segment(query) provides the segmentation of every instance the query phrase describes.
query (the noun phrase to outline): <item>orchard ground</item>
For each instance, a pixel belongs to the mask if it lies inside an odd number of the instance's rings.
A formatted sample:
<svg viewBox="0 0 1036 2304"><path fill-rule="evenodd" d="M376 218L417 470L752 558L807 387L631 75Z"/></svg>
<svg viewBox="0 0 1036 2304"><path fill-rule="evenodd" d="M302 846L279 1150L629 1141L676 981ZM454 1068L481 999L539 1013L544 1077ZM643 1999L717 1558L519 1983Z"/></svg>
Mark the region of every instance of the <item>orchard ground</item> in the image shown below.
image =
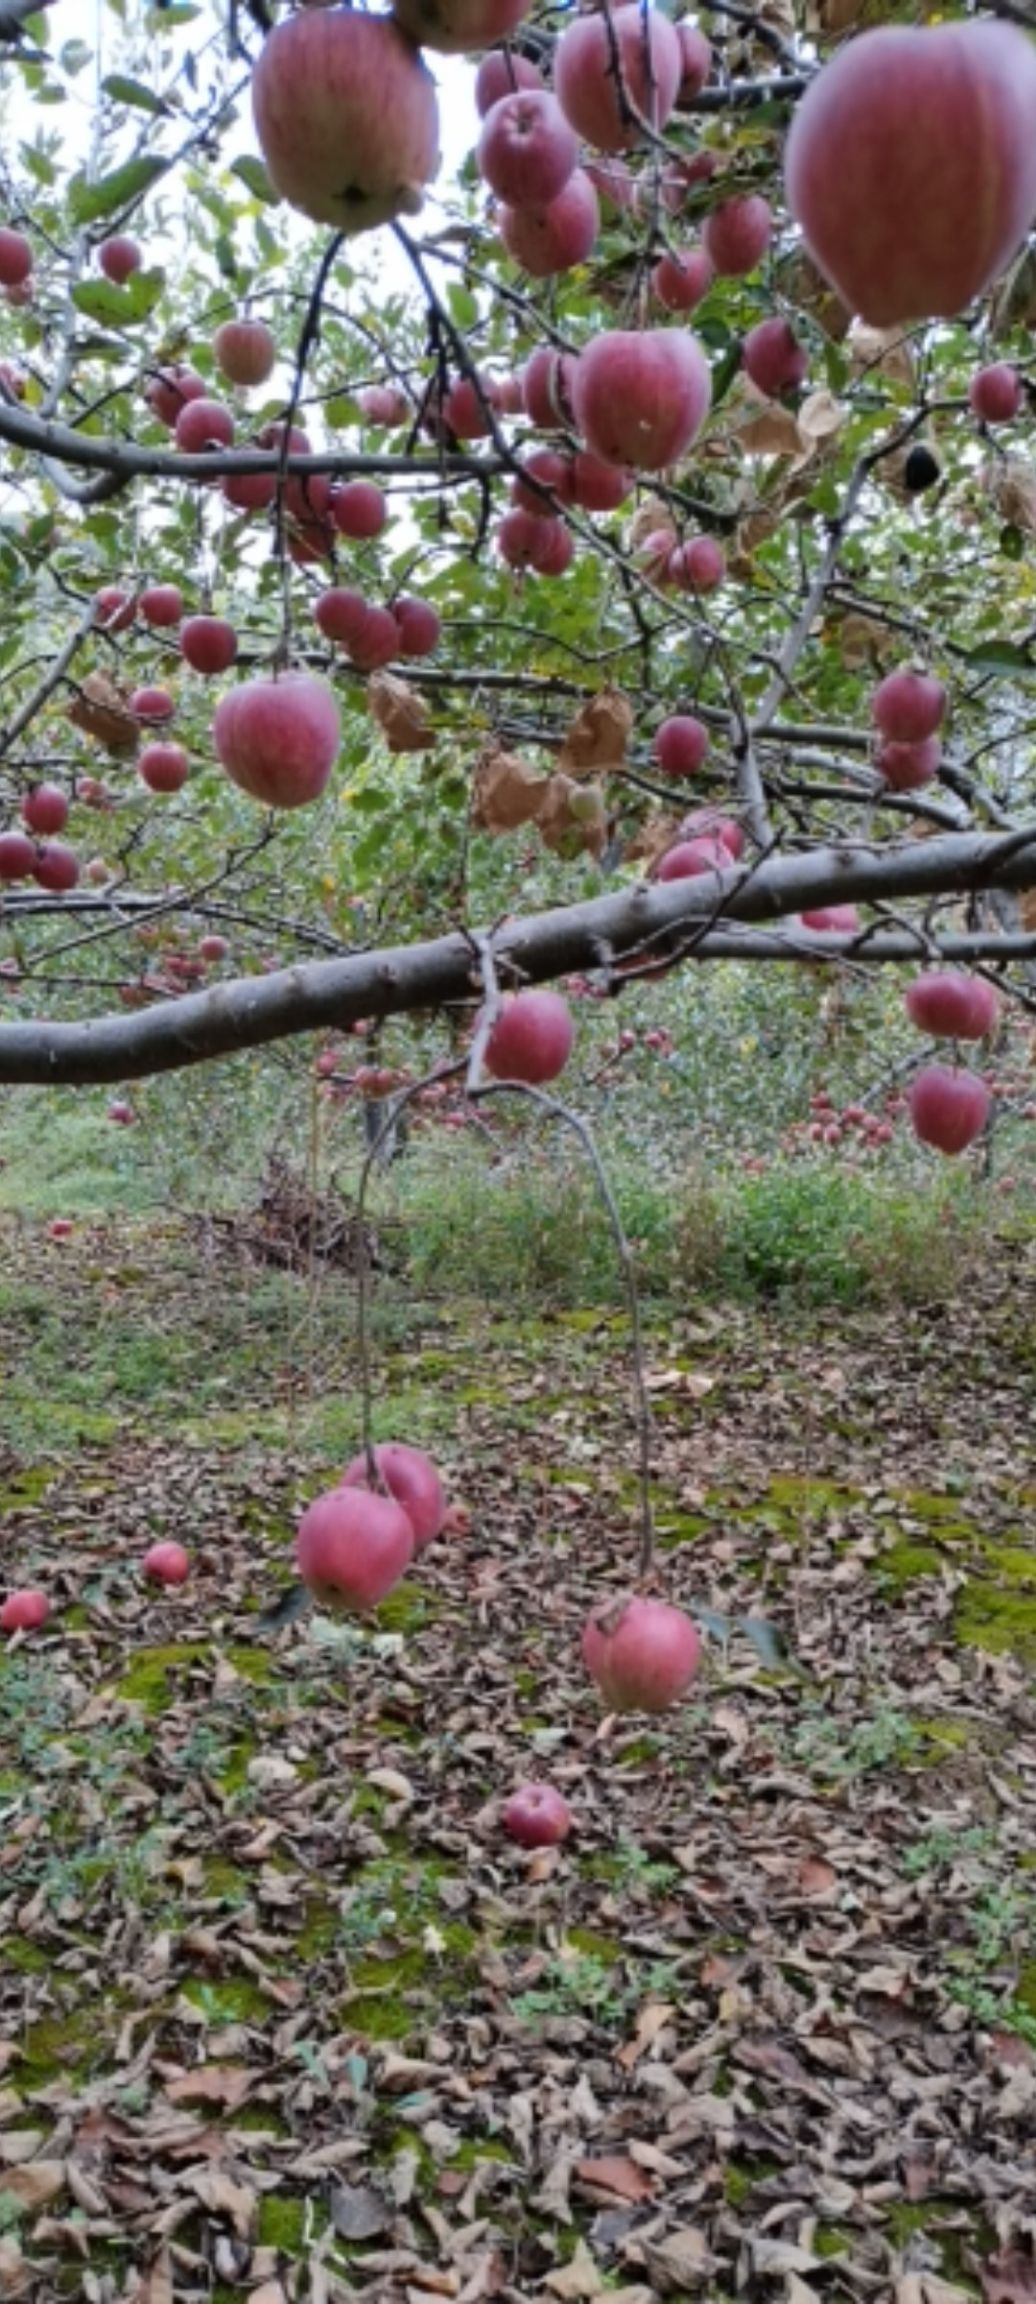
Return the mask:
<svg viewBox="0 0 1036 2304"><path fill-rule="evenodd" d="M1036 1228L1024 1124L1010 1140L1014 1192L895 1141L847 1170L853 1138L720 1156L643 1045L608 1059L626 1011L601 1015L603 1132L645 1283L661 1589L710 1627L705 1670L680 1711L606 1725L577 1653L587 1607L631 1569L636 1501L626 1328L608 1240L568 1154L487 1104L496 1143L434 1121L376 1188L375 1431L429 1447L468 1526L433 1544L364 1634L291 1604L296 1516L355 1450L358 1411L355 1283L315 1261L293 1276L250 1261L235 1231L277 1103L311 1109L321 1191L336 1161L354 1181L355 1116L269 1066L199 1082L134 1092L140 1125L114 1127L94 1095L4 1100L4 1577L45 1584L56 1606L47 1630L0 1652L0 2289L13 2298L418 2298L792 2295L1024 2296L1036 2053L1036 1719L1036 1504L1031 1445ZM528 1776L554 1781L576 1817L565 1846L529 1857L501 1833L502 1802ZM182 1540L194 1565L182 1589L147 1587L139 1566L156 1538ZM780 1069L790 1113L814 1125L792 1033ZM237 1146L219 1223L211 1203L224 1140ZM831 1091L844 1110L860 1060L837 1059Z"/></svg>

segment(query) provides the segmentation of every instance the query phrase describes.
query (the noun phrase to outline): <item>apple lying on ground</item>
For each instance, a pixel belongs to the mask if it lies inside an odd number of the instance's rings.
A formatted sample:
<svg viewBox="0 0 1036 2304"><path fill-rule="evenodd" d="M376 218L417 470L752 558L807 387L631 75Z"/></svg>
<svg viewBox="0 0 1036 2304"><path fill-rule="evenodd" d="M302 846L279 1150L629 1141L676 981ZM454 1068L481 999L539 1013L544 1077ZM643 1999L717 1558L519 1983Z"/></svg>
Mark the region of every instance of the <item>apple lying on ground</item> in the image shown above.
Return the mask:
<svg viewBox="0 0 1036 2304"><path fill-rule="evenodd" d="M36 1588L27 1587L13 1590L0 1606L0 1632L9 1633L36 1630L46 1623L51 1613L51 1601L42 1591Z"/></svg>
<svg viewBox="0 0 1036 2304"><path fill-rule="evenodd" d="M180 1585L186 1580L190 1572L190 1558L184 1547L174 1540L161 1540L152 1545L144 1556L143 1567L144 1573L150 1580L168 1585Z"/></svg>
<svg viewBox="0 0 1036 2304"><path fill-rule="evenodd" d="M508 1835L522 1847L535 1848L557 1845L569 1835L573 1821L570 1809L563 1796L551 1785L533 1781L519 1785L506 1802L501 1813L501 1822Z"/></svg>

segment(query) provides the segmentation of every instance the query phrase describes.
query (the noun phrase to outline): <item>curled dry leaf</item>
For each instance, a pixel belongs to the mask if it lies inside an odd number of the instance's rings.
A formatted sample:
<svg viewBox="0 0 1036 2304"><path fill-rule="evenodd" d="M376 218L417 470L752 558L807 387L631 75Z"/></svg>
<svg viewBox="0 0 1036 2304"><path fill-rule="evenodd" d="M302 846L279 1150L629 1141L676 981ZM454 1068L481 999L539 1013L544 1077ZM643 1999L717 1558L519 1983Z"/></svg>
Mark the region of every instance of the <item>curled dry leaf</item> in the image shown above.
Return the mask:
<svg viewBox="0 0 1036 2304"><path fill-rule="evenodd" d="M780 283L782 290L792 304L813 319L829 338L840 342L845 336L850 324L851 314L805 251L800 248L780 273Z"/></svg>
<svg viewBox="0 0 1036 2304"><path fill-rule="evenodd" d="M492 748L483 753L476 765L472 797L471 821L475 829L498 835L511 831L537 818L546 796L550 780L518 757Z"/></svg>
<svg viewBox="0 0 1036 2304"><path fill-rule="evenodd" d="M377 670L368 681L367 695L372 714L383 732L389 750L395 754L431 749L435 741L425 702L407 682L395 675Z"/></svg>
<svg viewBox="0 0 1036 2304"><path fill-rule="evenodd" d="M633 707L621 691L608 687L589 699L568 728L558 759L558 770L580 779L597 771L622 766L625 762L627 744L634 725Z"/></svg>
<svg viewBox="0 0 1036 2304"><path fill-rule="evenodd" d="M129 711L126 693L103 671L93 671L84 678L68 710L68 719L114 757L122 757L137 750L138 726Z"/></svg>
<svg viewBox="0 0 1036 2304"><path fill-rule="evenodd" d="M912 344L901 327L886 329L873 327L856 318L850 328L847 347L853 367L860 371L876 370L890 380L912 388L917 373Z"/></svg>

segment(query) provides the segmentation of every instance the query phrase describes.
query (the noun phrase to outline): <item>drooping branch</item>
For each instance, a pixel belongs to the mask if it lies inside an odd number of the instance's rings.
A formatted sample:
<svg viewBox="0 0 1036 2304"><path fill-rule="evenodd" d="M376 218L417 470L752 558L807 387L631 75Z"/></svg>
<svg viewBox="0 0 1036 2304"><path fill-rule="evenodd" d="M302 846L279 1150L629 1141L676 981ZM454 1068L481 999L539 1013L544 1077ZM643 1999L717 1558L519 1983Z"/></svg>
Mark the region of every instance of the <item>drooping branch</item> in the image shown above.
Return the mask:
<svg viewBox="0 0 1036 2304"><path fill-rule="evenodd" d="M502 982L536 982L627 960L647 945L663 958L666 939L693 938L693 958L730 957L735 922L768 925L791 913L839 901L899 903L918 896L939 899L995 888L1019 889L1036 884L1035 827L1006 836L952 835L894 848L829 848L692 880L636 887L505 924L492 938L496 966ZM302 1033L474 999L478 990L470 936L459 932L431 941L237 980L148 1010L78 1023L22 1022L0 1026L0 1082L85 1085L169 1072ZM941 942L930 923L914 937L902 927L885 937L871 926L854 935L808 939L809 953L871 965L947 953L959 936ZM1036 948L1036 939L1001 938L971 935L968 957L1029 957ZM807 938L801 929L788 940L800 962Z"/></svg>

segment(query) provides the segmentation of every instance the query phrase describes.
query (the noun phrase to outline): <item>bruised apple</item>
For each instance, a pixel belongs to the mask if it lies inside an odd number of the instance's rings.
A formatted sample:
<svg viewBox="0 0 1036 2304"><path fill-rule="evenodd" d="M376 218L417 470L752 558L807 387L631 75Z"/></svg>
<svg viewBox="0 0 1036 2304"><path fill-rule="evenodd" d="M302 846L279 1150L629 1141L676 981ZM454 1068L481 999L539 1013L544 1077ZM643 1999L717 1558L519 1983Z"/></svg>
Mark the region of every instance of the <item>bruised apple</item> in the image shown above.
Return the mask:
<svg viewBox="0 0 1036 2304"><path fill-rule="evenodd" d="M234 782L252 797L274 808L296 808L316 800L324 790L338 753L341 721L333 693L323 681L303 672L288 672L277 678L259 678L231 690L219 701L213 723L213 737L219 761Z"/></svg>
<svg viewBox="0 0 1036 2304"><path fill-rule="evenodd" d="M144 1573L150 1580L171 1585L183 1584L190 1572L190 1558L184 1547L174 1540L162 1540L151 1546L145 1556L143 1564Z"/></svg>
<svg viewBox="0 0 1036 2304"><path fill-rule="evenodd" d="M0 1632L11 1633L19 1630L28 1631L39 1629L47 1622L51 1612L51 1601L40 1589L30 1588L18 1588L11 1592L0 1607Z"/></svg>
<svg viewBox="0 0 1036 2304"><path fill-rule="evenodd" d="M610 1710L661 1713L681 1701L698 1669L702 1645L695 1625L683 1611L663 1602L634 1596L624 1600L607 1599L592 1612L582 1634L582 1657Z"/></svg>
<svg viewBox="0 0 1036 2304"><path fill-rule="evenodd" d="M530 1782L519 1785L506 1802L500 1817L505 1832L523 1848L537 1848L556 1845L568 1836L572 1827L572 1817L568 1804L554 1786L540 1782Z"/></svg>
<svg viewBox="0 0 1036 2304"><path fill-rule="evenodd" d="M976 1075L964 1070L956 1071L941 1065L932 1065L918 1073L910 1088L908 1102L911 1123L915 1134L921 1142L949 1156L958 1155L969 1147L981 1133L989 1115L991 1100L987 1084Z"/></svg>
<svg viewBox="0 0 1036 2304"><path fill-rule="evenodd" d="M687 330L606 331L591 341L578 357L572 378L571 392L576 423L588 447L610 463L646 470L659 470L673 463L692 444L708 412L711 398L710 367L696 339Z"/></svg>
<svg viewBox="0 0 1036 2304"><path fill-rule="evenodd" d="M921 974L907 987L904 997L907 1013L915 1027L936 1037L979 1039L991 1032L999 1012L999 1003L995 988L982 979L951 971Z"/></svg>
<svg viewBox="0 0 1036 2304"><path fill-rule="evenodd" d="M540 1085L556 1078L567 1063L575 1037L571 1013L563 996L550 990L522 992L505 998L500 1013L491 1030L485 1053L485 1068L497 1079Z"/></svg>
<svg viewBox="0 0 1036 2304"><path fill-rule="evenodd" d="M441 1532L446 1517L446 1502L439 1474L432 1460L421 1450L404 1443L389 1442L376 1445L373 1452L377 1475L391 1497L405 1513L411 1525L415 1549L420 1551ZM351 1461L343 1475L342 1485L377 1491L376 1485L372 1484L366 1455L359 1454Z"/></svg>
<svg viewBox="0 0 1036 2304"><path fill-rule="evenodd" d="M853 38L820 70L797 108L785 149L785 185L790 212L802 230L808 252L849 310L876 327L958 315L995 280L1020 246L1036 214L1036 50L1026 34L1011 24L983 22L876 28Z"/></svg>
<svg viewBox="0 0 1036 2304"><path fill-rule="evenodd" d="M370 15L344 8L309 9L277 24L265 41L252 77L254 123L267 169L278 192L311 219L352 235L419 210L425 187L437 173L439 162L439 118L434 83L406 31L391 17Z"/></svg>
<svg viewBox="0 0 1036 2304"><path fill-rule="evenodd" d="M297 1533L296 1554L301 1579L324 1607L362 1612L380 1604L408 1569L414 1553L414 1532L410 1520L397 1502L360 1487L341 1486L317 1498L302 1516Z"/></svg>

